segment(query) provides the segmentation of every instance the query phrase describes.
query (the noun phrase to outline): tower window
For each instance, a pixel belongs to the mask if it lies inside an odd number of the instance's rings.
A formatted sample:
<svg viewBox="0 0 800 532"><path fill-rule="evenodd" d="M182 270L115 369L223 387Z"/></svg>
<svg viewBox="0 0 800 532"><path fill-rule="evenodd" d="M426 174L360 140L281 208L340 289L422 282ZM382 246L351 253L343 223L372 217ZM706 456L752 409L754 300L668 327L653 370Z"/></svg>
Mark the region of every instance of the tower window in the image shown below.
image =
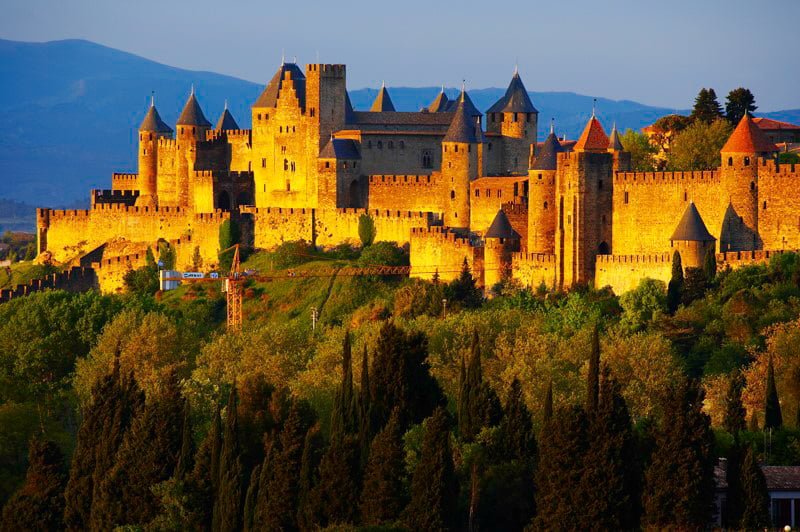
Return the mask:
<svg viewBox="0 0 800 532"><path fill-rule="evenodd" d="M451 199L455 199L455 191L453 190L451 190L450 197Z"/></svg>
<svg viewBox="0 0 800 532"><path fill-rule="evenodd" d="M513 113L512 116L512 118L513 122L517 122L518 118L517 113Z"/></svg>
<svg viewBox="0 0 800 532"><path fill-rule="evenodd" d="M548 209L548 203L546 200L543 205L543 209L546 210Z"/></svg>
<svg viewBox="0 0 800 532"><path fill-rule="evenodd" d="M763 210L766 210L767 208L767 203L765 200L763 203Z"/></svg>
<svg viewBox="0 0 800 532"><path fill-rule="evenodd" d="M315 116L315 108L311 107L313 108L310 108L310 116L313 117Z"/></svg>
<svg viewBox="0 0 800 532"><path fill-rule="evenodd" d="M492 149L492 143L489 143L488 146L488 151L491 151Z"/></svg>
<svg viewBox="0 0 800 532"><path fill-rule="evenodd" d="M728 159L728 166L733 166L733 159L734 158L730 157Z"/></svg>
<svg viewBox="0 0 800 532"><path fill-rule="evenodd" d="M325 168L330 168L330 163L331 162L327 161L325 163Z"/></svg>
<svg viewBox="0 0 800 532"><path fill-rule="evenodd" d="M290 180L287 179L285 183L286 183L286 191L289 192L291 191L291 185Z"/></svg>
<svg viewBox="0 0 800 532"><path fill-rule="evenodd" d="M749 166L750 164L750 157L746 156L744 158L744 166Z"/></svg>
<svg viewBox="0 0 800 532"><path fill-rule="evenodd" d="M428 169L433 168L432 154L432 150L422 150L422 167Z"/></svg>
<svg viewBox="0 0 800 532"><path fill-rule="evenodd" d="M471 145L468 145L468 152L471 152Z"/></svg>
<svg viewBox="0 0 800 532"><path fill-rule="evenodd" d="M266 168L266 158L262 158L261 163L262 168Z"/></svg>
<svg viewBox="0 0 800 532"><path fill-rule="evenodd" d="M688 192L686 191L684 191L684 201L687 201L688 199Z"/></svg>
<svg viewBox="0 0 800 532"><path fill-rule="evenodd" d="M289 163L288 159L284 159L284 171L288 171L289 167Z"/></svg>
<svg viewBox="0 0 800 532"><path fill-rule="evenodd" d="M750 186L750 190L753 191L755 190L755 183L751 181Z"/></svg>
<svg viewBox="0 0 800 532"><path fill-rule="evenodd" d="M393 149L394 147L393 141L389 140L391 141L388 141L388 149Z"/></svg>
<svg viewBox="0 0 800 532"><path fill-rule="evenodd" d="M475 197L480 197L480 193L479 189L476 189L475 192Z"/></svg>
<svg viewBox="0 0 800 532"><path fill-rule="evenodd" d="M261 113L258 113L257 116L257 120L259 120L259 122L262 118L262 117Z"/></svg>
<svg viewBox="0 0 800 532"><path fill-rule="evenodd" d="M629 193L630 192L626 191L624 193L624 204L628 204L629 202Z"/></svg>
<svg viewBox="0 0 800 532"><path fill-rule="evenodd" d="M458 151L458 146L457 143L454 147L454 151L457 153L459 150Z"/></svg>
<svg viewBox="0 0 800 532"><path fill-rule="evenodd" d="M279 126L279 132L282 133L283 133L283 126Z"/></svg>
<svg viewBox="0 0 800 532"><path fill-rule="evenodd" d="M602 180L598 180L598 190L603 190L603 180L601 179Z"/></svg>

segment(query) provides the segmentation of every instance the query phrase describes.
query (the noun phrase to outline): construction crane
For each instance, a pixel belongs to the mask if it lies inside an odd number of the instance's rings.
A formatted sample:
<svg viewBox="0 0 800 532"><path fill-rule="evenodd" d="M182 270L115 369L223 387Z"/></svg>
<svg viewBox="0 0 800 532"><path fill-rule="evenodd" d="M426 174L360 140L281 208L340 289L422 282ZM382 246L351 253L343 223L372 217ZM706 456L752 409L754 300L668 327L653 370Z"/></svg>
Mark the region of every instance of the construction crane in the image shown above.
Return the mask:
<svg viewBox="0 0 800 532"><path fill-rule="evenodd" d="M234 249L234 253L232 262L228 277L225 279L226 289L227 317L227 327L229 331L237 331L241 330L242 322L242 298L244 278L240 275L240 263L239 244L235 244L221 253Z"/></svg>

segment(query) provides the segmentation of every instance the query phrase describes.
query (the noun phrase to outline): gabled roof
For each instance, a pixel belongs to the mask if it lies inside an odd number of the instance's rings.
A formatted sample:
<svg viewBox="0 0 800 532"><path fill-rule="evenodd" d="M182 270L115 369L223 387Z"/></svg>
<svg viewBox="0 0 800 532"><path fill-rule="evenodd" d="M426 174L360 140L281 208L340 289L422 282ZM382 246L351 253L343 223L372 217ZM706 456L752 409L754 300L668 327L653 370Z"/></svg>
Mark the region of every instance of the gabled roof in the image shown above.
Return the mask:
<svg viewBox="0 0 800 532"><path fill-rule="evenodd" d="M505 212L501 208L498 212L490 226L483 237L485 238L520 239L520 235L514 230Z"/></svg>
<svg viewBox="0 0 800 532"><path fill-rule="evenodd" d="M205 117L196 98L193 89L186 103L178 120L176 125L191 126L201 126L210 127L211 123Z"/></svg>
<svg viewBox="0 0 800 532"><path fill-rule="evenodd" d="M557 154L564 151L564 150L553 131L551 132L542 144L538 152L535 156L532 166L532 169L537 170L557 170Z"/></svg>
<svg viewBox="0 0 800 532"><path fill-rule="evenodd" d="M395 112L396 110L385 86L383 84L375 99L370 109L370 112Z"/></svg>
<svg viewBox="0 0 800 532"><path fill-rule="evenodd" d="M533 105L521 79L516 70L504 96L501 98L487 110L487 113L539 113Z"/></svg>
<svg viewBox="0 0 800 532"><path fill-rule="evenodd" d="M444 91L444 87L442 87L442 90L437 96L428 108L428 111L433 113L442 112L446 112L449 103L451 102Z"/></svg>
<svg viewBox="0 0 800 532"><path fill-rule="evenodd" d="M606 151L609 145L609 139L600 123L593 114L574 147L573 151Z"/></svg>
<svg viewBox="0 0 800 532"><path fill-rule="evenodd" d="M331 138L328 143L324 146L319 155L319 158L324 159L351 160L357 160L361 159L356 142L351 139L343 139Z"/></svg>
<svg viewBox="0 0 800 532"><path fill-rule="evenodd" d="M474 116L470 116L466 104L465 92L463 90L458 101L458 105L453 116L451 123L442 142L473 143L477 143L482 142L482 132L478 128L480 127Z"/></svg>
<svg viewBox="0 0 800 532"><path fill-rule="evenodd" d="M624 146L623 146L619 136L618 131L614 123L610 137L608 149L612 151L624 151Z"/></svg>
<svg viewBox="0 0 800 532"><path fill-rule="evenodd" d="M283 84L286 72L290 73L299 103L301 109L305 109L305 99L306 95L305 86L305 77L301 69L294 63L282 63L279 68L256 101L252 107L259 108L265 107L272 108L276 106L279 94Z"/></svg>
<svg viewBox="0 0 800 532"><path fill-rule="evenodd" d="M800 125L796 125L788 122L776 120L764 117L754 117L753 122L761 129L765 131L779 130L800 131Z"/></svg>
<svg viewBox="0 0 800 532"><path fill-rule="evenodd" d="M764 132L755 123L749 113L745 113L739 123L722 149L722 153L728 152L735 153L751 153L774 152L778 151L777 147L769 140Z"/></svg>
<svg viewBox="0 0 800 532"><path fill-rule="evenodd" d="M172 133L173 131L161 118L154 105L152 103L140 126L139 131L162 133Z"/></svg>
<svg viewBox="0 0 800 532"><path fill-rule="evenodd" d="M698 241L703 242L716 240L709 232L694 203L690 202L670 239L673 241Z"/></svg>
<svg viewBox="0 0 800 532"><path fill-rule="evenodd" d="M234 118L227 108L226 106L216 125L215 129L220 130L238 130L239 127Z"/></svg>

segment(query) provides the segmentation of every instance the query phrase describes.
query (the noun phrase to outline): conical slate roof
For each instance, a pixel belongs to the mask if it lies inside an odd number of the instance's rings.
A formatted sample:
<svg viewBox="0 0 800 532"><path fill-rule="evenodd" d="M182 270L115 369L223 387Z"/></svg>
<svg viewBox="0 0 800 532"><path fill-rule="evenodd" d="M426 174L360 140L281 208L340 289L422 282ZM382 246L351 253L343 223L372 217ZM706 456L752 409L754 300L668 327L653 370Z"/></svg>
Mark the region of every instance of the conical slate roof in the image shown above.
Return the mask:
<svg viewBox="0 0 800 532"><path fill-rule="evenodd" d="M475 118L468 113L465 94L463 90L458 101L458 105L455 111L452 121L442 142L473 143L478 143L482 141L482 131L476 131L479 127Z"/></svg>
<svg viewBox="0 0 800 532"><path fill-rule="evenodd" d="M557 170L557 154L564 151L554 132L551 132L542 144L541 148L534 158L532 169L537 170Z"/></svg>
<svg viewBox="0 0 800 532"><path fill-rule="evenodd" d="M210 127L211 123L207 120L202 111L193 91L192 91L177 122L177 125L188 126L201 126Z"/></svg>
<svg viewBox="0 0 800 532"><path fill-rule="evenodd" d="M744 153L751 153L774 152L778 151L777 147L768 139L766 135L752 119L753 118L746 112L720 152Z"/></svg>
<svg viewBox="0 0 800 532"><path fill-rule="evenodd" d="M370 109L371 112L394 112L396 111L385 85L382 86L372 105Z"/></svg>
<svg viewBox="0 0 800 532"><path fill-rule="evenodd" d="M428 108L428 111L433 113L442 112L446 111L450 102L449 98L447 96L444 91L444 86L441 91L434 100Z"/></svg>
<svg viewBox="0 0 800 532"><path fill-rule="evenodd" d="M611 134L609 142L608 149L612 151L624 151L624 146L623 146L617 130L616 125L613 125Z"/></svg>
<svg viewBox="0 0 800 532"><path fill-rule="evenodd" d="M593 114L572 150L576 151L606 151L609 145L609 139L600 123Z"/></svg>
<svg viewBox="0 0 800 532"><path fill-rule="evenodd" d="M173 131L161 118L154 105L152 103L140 126L139 131L143 132L172 133Z"/></svg>
<svg viewBox="0 0 800 532"><path fill-rule="evenodd" d="M465 107L469 116L474 117L481 117L482 114L477 108L474 104L466 91L462 88L462 94L460 98L453 100L449 100L445 112L455 112L459 104L461 98L463 97Z"/></svg>
<svg viewBox="0 0 800 532"><path fill-rule="evenodd" d="M227 108L226 106L216 125L215 129L220 130L238 130L239 127L234 118Z"/></svg>
<svg viewBox="0 0 800 532"><path fill-rule="evenodd" d="M709 232L694 203L690 202L675 230L670 240L689 241L699 241L703 242L716 240Z"/></svg>
<svg viewBox="0 0 800 532"><path fill-rule="evenodd" d="M539 113L533 105L521 79L516 70L504 96L501 98L487 110L487 113Z"/></svg>
<svg viewBox="0 0 800 532"><path fill-rule="evenodd" d="M513 229L507 216L501 208L498 212L489 228L485 233L484 238L520 239L520 235Z"/></svg>
<svg viewBox="0 0 800 532"><path fill-rule="evenodd" d="M282 63L252 107L257 108L275 108L280 91L282 87L286 72L290 73L301 109L305 109L305 77L301 69L294 63Z"/></svg>

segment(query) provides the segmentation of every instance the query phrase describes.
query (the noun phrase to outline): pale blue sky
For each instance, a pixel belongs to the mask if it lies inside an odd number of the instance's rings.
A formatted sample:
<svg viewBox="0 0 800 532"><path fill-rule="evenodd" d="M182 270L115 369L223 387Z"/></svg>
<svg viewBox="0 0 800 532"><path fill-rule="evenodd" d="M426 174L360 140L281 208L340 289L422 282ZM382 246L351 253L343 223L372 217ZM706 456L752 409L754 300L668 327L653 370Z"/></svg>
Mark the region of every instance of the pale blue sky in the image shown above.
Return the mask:
<svg viewBox="0 0 800 532"><path fill-rule="evenodd" d="M282 48L288 60L296 56L299 62L341 62L348 64L348 88L377 87L384 78L389 86L459 85L463 77L471 88L506 85L517 61L528 90L560 90L671 107L689 107L700 87L713 86L722 100L729 90L742 85L754 91L761 111L800 107L800 61L798 57L800 0L661 0L486 1L376 0L363 1L325 0L195 0L191 2L172 0L0 0L0 38L30 41L83 38L178 67L213 71L265 83L279 64Z"/></svg>

